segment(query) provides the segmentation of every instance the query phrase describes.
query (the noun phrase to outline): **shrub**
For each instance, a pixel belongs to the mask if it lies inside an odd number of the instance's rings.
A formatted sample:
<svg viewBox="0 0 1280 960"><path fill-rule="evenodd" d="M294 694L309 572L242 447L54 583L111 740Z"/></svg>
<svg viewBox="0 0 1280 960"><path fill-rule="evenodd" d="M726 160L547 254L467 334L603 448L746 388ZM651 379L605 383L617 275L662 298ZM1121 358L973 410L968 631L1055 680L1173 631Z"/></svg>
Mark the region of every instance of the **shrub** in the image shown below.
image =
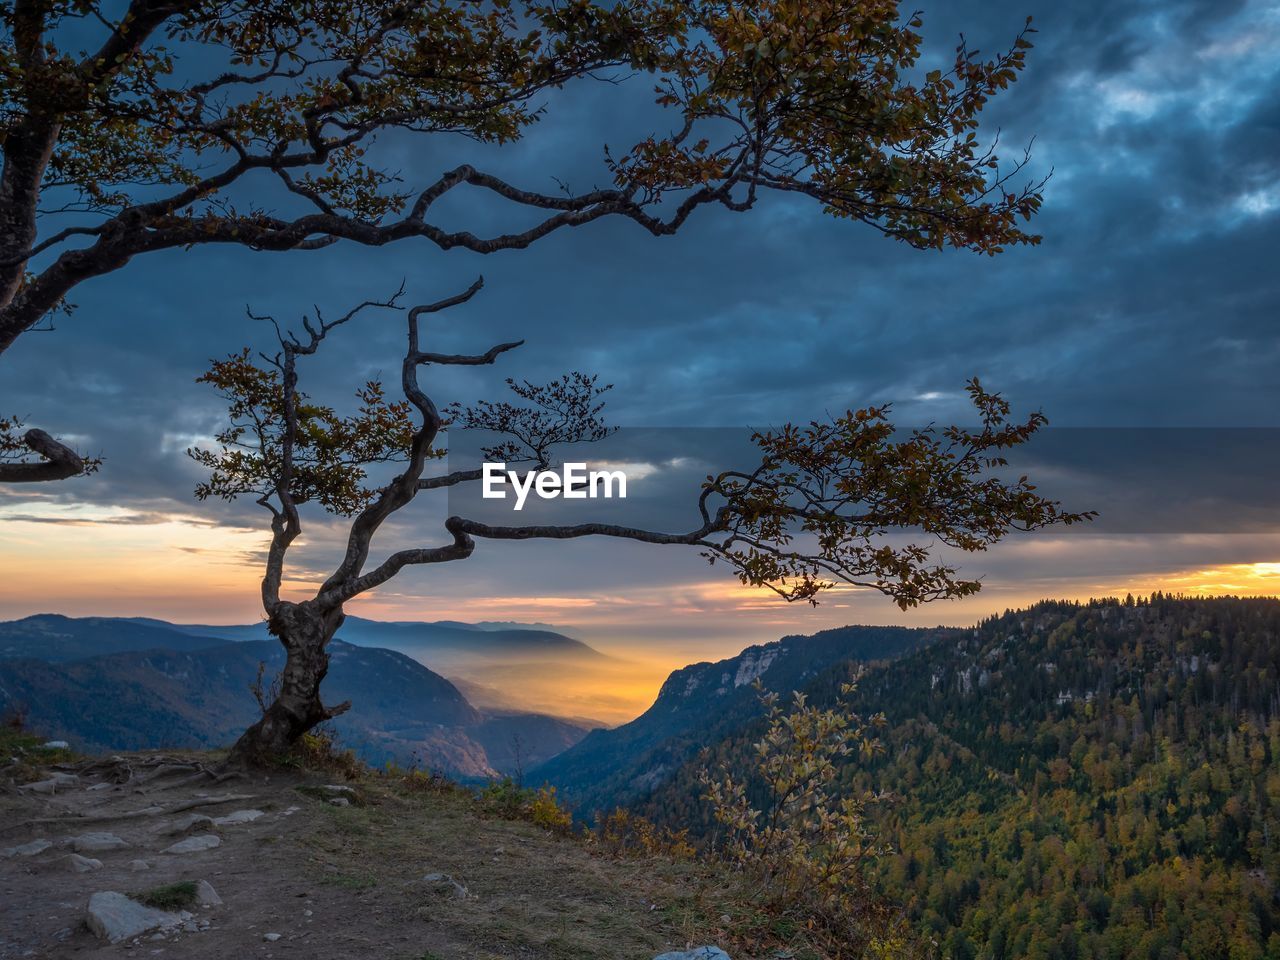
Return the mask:
<svg viewBox="0 0 1280 960"><path fill-rule="evenodd" d="M463 789L455 780L440 772L415 766L403 767L391 761L387 761L382 772L385 777L396 785L414 793L445 794L457 793Z"/></svg>
<svg viewBox="0 0 1280 960"><path fill-rule="evenodd" d="M832 960L859 957L909 957L918 952L901 917L872 888L867 878L867 866L890 851L876 836L867 815L870 807L889 798L870 793L840 793L840 766L854 756L869 758L883 749L877 732L886 724L882 714L865 720L849 711L843 699L830 710L810 706L803 694L796 693L788 710L781 708L776 693L762 693L768 724L764 737L753 746L754 763L746 778L738 780L725 768L717 778L705 772L701 780L716 821L725 830L718 853L739 869L750 874L763 901L769 929L776 936L801 936ZM855 687L845 684L841 693L845 698Z"/></svg>
<svg viewBox="0 0 1280 960"><path fill-rule="evenodd" d="M479 794L479 800L486 812L503 819L528 821L553 832L569 833L572 829L573 821L570 813L559 803L554 786L546 786L536 789L522 787L510 775L485 785Z"/></svg>
<svg viewBox="0 0 1280 960"><path fill-rule="evenodd" d="M529 802L529 819L535 824L553 832L569 833L574 825L572 815L558 803L555 786L545 786L536 791Z"/></svg>
<svg viewBox="0 0 1280 960"><path fill-rule="evenodd" d="M692 859L696 852L689 840L687 830L676 831L666 827L659 827L644 817L622 808L618 808L606 816L598 817L596 827L589 833L589 839L601 852L616 857L639 856L664 856L678 860Z"/></svg>
<svg viewBox="0 0 1280 960"><path fill-rule="evenodd" d="M327 724L323 724L302 735L288 754L281 758L281 765L320 771L341 776L349 780L357 780L369 772L367 765L357 757L353 750L341 748L337 731Z"/></svg>

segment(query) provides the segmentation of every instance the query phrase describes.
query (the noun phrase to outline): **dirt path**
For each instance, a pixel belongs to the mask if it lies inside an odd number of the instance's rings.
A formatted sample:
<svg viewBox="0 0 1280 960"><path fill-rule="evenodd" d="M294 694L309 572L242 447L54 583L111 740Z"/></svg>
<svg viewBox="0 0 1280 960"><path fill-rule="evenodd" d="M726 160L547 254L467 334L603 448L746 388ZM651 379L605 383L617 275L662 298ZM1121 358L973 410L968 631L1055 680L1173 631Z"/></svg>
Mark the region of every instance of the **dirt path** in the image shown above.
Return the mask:
<svg viewBox="0 0 1280 960"><path fill-rule="evenodd" d="M80 764L49 772L62 781L0 797L0 958L156 956L166 958L393 958L397 960L490 960L515 958L648 960L661 951L716 941L717 900L691 865L608 861L591 855L579 843L553 836L530 824L481 817L466 794L398 791L376 779L334 789L321 777L290 772L216 782L199 771L197 759L135 756L120 764ZM206 881L222 902L211 907L192 903L163 926L110 944L86 925L91 896L107 891L134 896L185 881Z"/></svg>

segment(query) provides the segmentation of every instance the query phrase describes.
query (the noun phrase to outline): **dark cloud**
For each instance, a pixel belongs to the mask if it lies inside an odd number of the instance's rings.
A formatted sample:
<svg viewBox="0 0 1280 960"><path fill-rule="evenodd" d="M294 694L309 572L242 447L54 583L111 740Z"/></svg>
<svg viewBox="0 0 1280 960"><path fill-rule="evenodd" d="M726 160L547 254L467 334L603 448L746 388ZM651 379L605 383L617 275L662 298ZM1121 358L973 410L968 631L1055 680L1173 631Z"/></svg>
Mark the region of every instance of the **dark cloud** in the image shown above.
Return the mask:
<svg viewBox="0 0 1280 960"><path fill-rule="evenodd" d="M335 311L406 283L420 301L455 292L484 272L488 287L471 305L431 322L428 333L439 350L471 350L522 336L529 343L493 370L451 371L436 386L445 398L480 396L509 374L537 379L586 368L617 385L610 402L615 421L634 426L770 424L890 400L908 423L965 417L962 384L975 373L1023 409L1044 408L1055 424L1085 426L1278 426L1280 273L1272 265L1280 234L1280 23L1271 5L1239 2L1050 3L1002 1L926 7L927 60L945 63L959 33L988 51L1009 41L1030 13L1039 31L1026 76L990 110L1010 155L1035 137L1033 174L1053 173L1038 226L1045 244L994 258L916 252L790 198L768 198L749 216L704 212L679 237L656 240L629 223L606 222L554 235L526 252L482 257L411 242L374 251L343 245L312 254L250 254L232 248L152 255L77 291L78 310L49 333L28 335L0 359L0 411L19 412L108 460L100 475L37 496L114 506L137 517L176 511L225 523L256 523L254 507L190 501L198 473L182 452L218 428L218 398L193 382L211 358L248 344L267 348L271 330L246 316L245 304L286 321L317 305ZM551 103L548 119L523 145L499 152L465 143L386 142L388 160L411 184L463 161L477 162L537 189L559 177L579 190L604 180L601 146L627 144L654 122L644 79L619 86L579 85ZM696 566L628 547L605 545L481 551L505 557L412 579L413 589L540 582L563 594L576 582L691 575ZM396 371L402 321L390 314L364 318L306 365L304 374L325 399L342 398L362 379ZM447 222L480 230L513 226L510 211L473 194L457 194L440 208ZM414 518L389 529L386 546L434 536L435 523ZM332 554L339 528L321 525L309 535L315 570ZM5 497L12 510L48 517L23 492Z"/></svg>

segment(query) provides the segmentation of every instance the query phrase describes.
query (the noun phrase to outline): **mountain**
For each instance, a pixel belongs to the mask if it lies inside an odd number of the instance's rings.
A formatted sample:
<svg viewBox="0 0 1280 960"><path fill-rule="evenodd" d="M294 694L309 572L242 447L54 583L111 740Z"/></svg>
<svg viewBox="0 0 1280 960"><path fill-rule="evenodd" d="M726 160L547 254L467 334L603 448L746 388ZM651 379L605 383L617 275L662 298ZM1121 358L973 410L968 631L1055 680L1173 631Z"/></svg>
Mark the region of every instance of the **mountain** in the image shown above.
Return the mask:
<svg viewBox="0 0 1280 960"><path fill-rule="evenodd" d="M108 653L153 649L191 652L226 642L217 634L184 629L159 621L140 621L104 617L73 618L52 614L42 614L0 624L0 659L34 658L50 662L59 662Z"/></svg>
<svg viewBox="0 0 1280 960"><path fill-rule="evenodd" d="M584 814L633 803L657 787L700 750L728 736L760 713L758 695L752 685L758 678L766 689L784 693L800 688L834 663L877 660L896 657L955 631L863 626L848 626L805 636L794 635L747 649L731 659L694 664L671 673L653 704L642 716L617 728L595 730L578 743L533 771L534 778L555 783L566 802Z"/></svg>
<svg viewBox="0 0 1280 960"><path fill-rule="evenodd" d="M1159 594L1147 601L1048 602L997 617L865 674L850 704L855 711L886 714L885 753L871 762L850 762L841 770L844 789L885 791L898 799L879 814L879 829L898 851L880 863L879 880L891 897L905 903L915 922L953 958L1271 958L1280 952L1280 600L1171 598ZM632 804L655 820L706 834L710 824L697 776L722 763L750 778L752 747L764 729L759 719L745 724ZM838 664L806 686L812 704L832 706L850 668Z"/></svg>
<svg viewBox="0 0 1280 960"><path fill-rule="evenodd" d="M576 726L597 727L633 718L643 705L613 696L620 680L636 681L636 664L601 653L587 644L545 626L504 622L380 622L349 616L336 638L358 646L386 648L402 652L466 689L467 698L478 708L498 713L513 711L561 716ZM265 622L246 624L176 624L152 618L73 618L48 614L0 624L0 659L30 657L50 661L70 660L105 653L147 649L196 650L228 641L262 641L270 639Z"/></svg>
<svg viewBox="0 0 1280 960"><path fill-rule="evenodd" d="M550 630L496 625L471 625L451 621L429 622L384 622L348 617L338 633L349 643L386 647L399 650L415 657L475 656L480 655L510 657L550 655L566 659L608 659L605 655L580 641Z"/></svg>
<svg viewBox="0 0 1280 960"><path fill-rule="evenodd" d="M607 697L596 700L595 691L614 689L618 680L634 672L634 664L601 653L587 644L544 626L502 622L464 623L456 621L418 622L383 622L348 616L336 637L358 646L380 647L399 651L467 688L475 706L496 711L520 710L569 717L592 716L615 722L633 717L641 705L615 704ZM267 639L266 622L243 625L178 624L136 617L131 623L198 636L240 641Z"/></svg>
<svg viewBox="0 0 1280 960"><path fill-rule="evenodd" d="M159 622L44 616L0 625L4 654L0 662L0 713L21 712L29 724L87 751L163 748L209 748L229 744L259 713L251 691L262 662L267 683L283 665L283 652L276 640L228 640L204 636ZM353 709L333 722L342 743L376 766L389 761L444 771L460 777L487 777L543 761L584 736L590 725L537 714L482 713L449 681L401 652L334 641L331 646L331 667L323 689L327 702L353 701Z"/></svg>
<svg viewBox="0 0 1280 960"><path fill-rule="evenodd" d="M587 644L546 628L502 623L469 624L455 621L418 622L408 621L374 621L348 615L336 637L354 645L382 647L399 651L415 657L448 657L458 655L556 655L568 658L608 659ZM230 640L259 640L269 636L265 622L240 625L174 624L147 618L131 618L125 622L203 637L212 637Z"/></svg>

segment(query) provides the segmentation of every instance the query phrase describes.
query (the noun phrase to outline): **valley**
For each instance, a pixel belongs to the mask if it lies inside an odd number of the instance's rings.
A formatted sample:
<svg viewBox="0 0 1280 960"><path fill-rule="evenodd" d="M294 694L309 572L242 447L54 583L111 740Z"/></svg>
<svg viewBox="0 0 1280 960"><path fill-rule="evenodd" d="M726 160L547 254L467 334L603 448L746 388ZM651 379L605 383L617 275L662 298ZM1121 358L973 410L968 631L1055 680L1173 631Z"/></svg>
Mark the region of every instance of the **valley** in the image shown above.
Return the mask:
<svg viewBox="0 0 1280 960"><path fill-rule="evenodd" d="M870 862L874 884L950 957L989 960L1172 956L1270 959L1280 948L1280 765L1280 600L1195 597L1154 597L1037 604L964 629L851 626L749 647L736 656L672 671L648 710L616 728L471 702L472 684L451 682L408 654L455 664L489 645L506 655L590 663L608 658L551 630L355 622L347 640L334 640L326 696L355 704L335 725L342 744L376 769L389 762L473 782L513 773L531 784L549 783L582 824L618 807L703 845L717 834L701 781L707 771L728 770L752 788L754 746L765 732L760 695L801 693L817 708L840 708L842 684L857 681L846 707L864 717L883 713L882 753L843 762L838 779L844 794L874 796L874 830L892 851ZM23 711L29 725L88 752L225 746L256 714L250 689L261 661L269 674L281 661L276 643L253 638L251 629L139 624L46 617L0 625L0 709ZM109 651L87 657L97 635ZM392 638L401 650L371 645Z"/></svg>
<svg viewBox="0 0 1280 960"><path fill-rule="evenodd" d="M44 615L0 625L0 713L21 716L25 723L88 752L146 749L202 749L228 745L259 713L253 690L260 678L264 694L284 661L281 646L260 627L206 627L104 618L72 618ZM453 683L402 651L334 640L325 692L332 702L352 701L353 709L331 723L341 743L374 767L390 763L438 771L466 779L484 779L529 768L573 744L598 722L529 713L512 706L477 708ZM579 657L602 657L584 645L543 631L470 631L460 626L426 634L457 644L467 635L477 637L478 657L489 640L500 656L523 647L536 666L551 669L538 653L566 645ZM352 632L367 643L380 624L359 628ZM433 655L424 643L408 647L420 656ZM99 641L108 652L89 655Z"/></svg>

